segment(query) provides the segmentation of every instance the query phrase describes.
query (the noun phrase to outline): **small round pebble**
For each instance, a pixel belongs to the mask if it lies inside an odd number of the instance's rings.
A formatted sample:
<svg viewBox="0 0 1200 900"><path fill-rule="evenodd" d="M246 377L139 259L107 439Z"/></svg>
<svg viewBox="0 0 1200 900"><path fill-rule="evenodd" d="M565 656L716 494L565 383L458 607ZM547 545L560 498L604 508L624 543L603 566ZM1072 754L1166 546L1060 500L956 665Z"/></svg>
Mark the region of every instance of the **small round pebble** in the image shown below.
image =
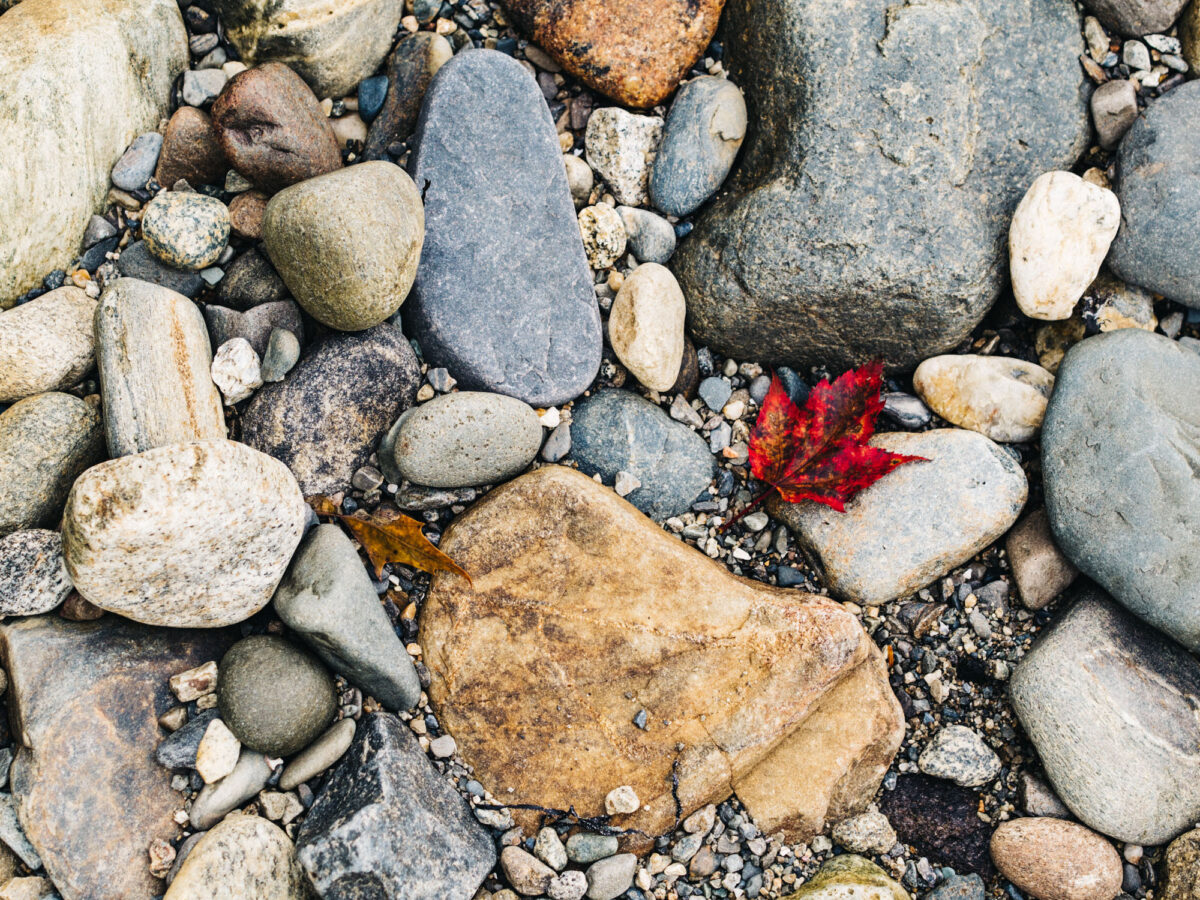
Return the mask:
<svg viewBox="0 0 1200 900"><path fill-rule="evenodd" d="M556 871L560 872L566 867L568 860L565 848L557 832L554 828L548 826L540 829L537 836L533 850L534 855Z"/></svg>
<svg viewBox="0 0 1200 900"><path fill-rule="evenodd" d="M960 725L949 725L937 732L919 756L918 765L921 771L934 777L945 778L965 787L981 786L992 780L1000 773L1001 763L998 757L975 731Z"/></svg>
<svg viewBox="0 0 1200 900"><path fill-rule="evenodd" d="M585 873L577 870L573 870L563 873L550 881L546 894L553 900L582 900L588 889L588 882Z"/></svg>
<svg viewBox="0 0 1200 900"><path fill-rule="evenodd" d="M839 845L852 853L881 855L886 853L896 844L897 836L886 816L874 809L865 812L837 823L832 830L832 838Z"/></svg>
<svg viewBox="0 0 1200 900"><path fill-rule="evenodd" d="M359 114L364 121L368 123L372 122L383 106L388 88L388 76L381 75L367 78L360 82L357 90L358 108Z"/></svg>
<svg viewBox="0 0 1200 900"><path fill-rule="evenodd" d="M595 184L594 175L590 166L582 158L569 154L564 154L563 160L566 170L569 189L574 203L577 209L581 208L587 204Z"/></svg>
<svg viewBox="0 0 1200 900"><path fill-rule="evenodd" d="M442 735L432 740L430 744L430 751L435 758L442 759L447 759L453 756L457 748L456 743L453 737L449 735Z"/></svg>
<svg viewBox="0 0 1200 900"><path fill-rule="evenodd" d="M227 245L230 229L229 211L217 198L185 191L162 191L146 206L142 221L142 233L147 247L154 256L164 263L177 269L194 270L202 269L216 262Z"/></svg>
<svg viewBox="0 0 1200 900"><path fill-rule="evenodd" d="M263 382L272 383L282 381L295 365L299 358L301 349L298 339L289 329L273 328L261 364L261 375Z"/></svg>
<svg viewBox="0 0 1200 900"><path fill-rule="evenodd" d="M576 864L588 864L611 856L617 853L619 843L617 837L586 832L579 832L569 837L566 842L566 848L569 859Z"/></svg>
<svg viewBox="0 0 1200 900"><path fill-rule="evenodd" d="M605 808L608 815L617 815L632 814L640 808L640 801L632 786L622 785L609 792L605 799Z"/></svg>
<svg viewBox="0 0 1200 900"><path fill-rule="evenodd" d="M599 204L582 209L578 217L585 251L590 267L594 270L610 269L625 252L627 240L625 228L620 217L614 208L605 204Z"/></svg>
<svg viewBox="0 0 1200 900"><path fill-rule="evenodd" d="M678 376L684 353L686 304L682 291L669 269L656 263L644 263L624 280L612 305L608 326L610 342L618 358L641 383L652 390L665 391L671 388Z"/></svg>
<svg viewBox="0 0 1200 900"><path fill-rule="evenodd" d="M532 897L543 895L556 875L555 871L520 847L508 846L503 849L500 856L500 867L509 883L520 894Z"/></svg>
<svg viewBox="0 0 1200 900"><path fill-rule="evenodd" d="M630 852L609 857L598 861L589 866L586 873L588 885L587 896L590 900L614 900L631 887L638 862L638 857Z"/></svg>

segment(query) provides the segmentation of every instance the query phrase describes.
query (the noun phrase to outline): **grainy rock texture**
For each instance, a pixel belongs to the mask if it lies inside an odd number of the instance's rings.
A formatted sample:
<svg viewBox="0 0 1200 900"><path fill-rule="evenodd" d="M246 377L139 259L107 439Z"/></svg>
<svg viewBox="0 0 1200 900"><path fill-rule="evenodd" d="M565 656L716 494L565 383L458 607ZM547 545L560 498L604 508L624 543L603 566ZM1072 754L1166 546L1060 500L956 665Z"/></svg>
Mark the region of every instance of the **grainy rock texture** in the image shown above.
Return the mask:
<svg viewBox="0 0 1200 900"><path fill-rule="evenodd" d="M251 400L242 417L244 442L284 462L292 470L305 496L345 489L356 469L366 464L378 441L399 414L412 405L420 380L420 370L411 346L398 329L385 323L363 332L332 335L312 347L282 382L267 385Z"/></svg>
<svg viewBox="0 0 1200 900"><path fill-rule="evenodd" d="M15 309L0 312L0 403L10 403L41 392L62 390L78 383L94 364L93 318L97 302L75 286L65 286L43 295Z"/></svg>
<svg viewBox="0 0 1200 900"><path fill-rule="evenodd" d="M990 850L994 861L1001 874L1022 890L1040 900L1111 900L1122 891L1122 863L1118 853L1108 841L1083 826L1055 818L1023 818L1003 822L992 836Z"/></svg>
<svg viewBox="0 0 1200 900"><path fill-rule="evenodd" d="M921 363L913 374L913 385L916 392L934 412L952 424L979 432L996 442L1031 441L1039 431L1054 383L1054 376L1038 365L1014 358L958 354L933 357Z"/></svg>
<svg viewBox="0 0 1200 900"><path fill-rule="evenodd" d="M306 877L296 860L292 842L279 827L266 819L250 815L240 815L228 818L203 835L191 850L168 888L164 900L242 900L247 897L259 900L309 900L311 890Z"/></svg>
<svg viewBox="0 0 1200 900"><path fill-rule="evenodd" d="M425 94L434 75L453 55L453 49L449 41L439 33L425 31L416 33L401 40L389 56L386 69L387 90L383 104L370 126L362 155L367 159L381 159L391 143L408 140L415 128Z"/></svg>
<svg viewBox="0 0 1200 900"><path fill-rule="evenodd" d="M187 37L178 6L171 0L27 0L5 13L0 35L0 145L10 148L36 148L35 152L11 152L5 164L5 188L0 193L0 221L7 223L0 241L0 308L8 307L20 295L39 284L47 271L68 265L79 251L79 241L90 216L99 209L108 191L111 168L136 135L155 128L166 113L173 81L188 62Z"/></svg>
<svg viewBox="0 0 1200 900"><path fill-rule="evenodd" d="M154 838L171 839L179 830L173 818L180 796L170 788L169 773L154 760L154 748L162 736L156 717L174 702L168 690L169 676L218 656L229 640L225 633L150 629L113 617L90 623L65 622L54 615L19 620L0 627L0 653L10 680L7 698L20 746L10 775L23 827L39 853L63 900L118 896L130 900L150 900L162 892L162 883L149 875L145 850Z"/></svg>
<svg viewBox="0 0 1200 900"><path fill-rule="evenodd" d="M63 538L67 567L79 593L98 607L153 625L211 627L239 622L261 609L270 599L301 536L308 511L294 479L282 464L241 444L224 440L176 444L116 459L90 469L74 483L64 516Z"/></svg>
<svg viewBox="0 0 1200 900"><path fill-rule="evenodd" d="M889 877L883 869L861 856L846 854L829 860L797 891L789 895L788 900L841 900L848 897L865 897L871 900L909 900L909 895L900 884Z"/></svg>
<svg viewBox="0 0 1200 900"><path fill-rule="evenodd" d="M1078 55L1084 50L1076 11L1058 0L957 0L897 5L889 0L814 2L810 0L732 0L725 14L727 66L748 100L750 127L741 161L725 192L703 213L673 259L688 303L692 336L738 359L842 369L881 354L891 366L906 367L958 345L994 301L1003 286L1003 245L1013 208L1034 177L1049 169L1071 168L1087 146L1090 130Z"/></svg>
<svg viewBox="0 0 1200 900"><path fill-rule="evenodd" d="M1128 842L1150 846L1168 842L1200 818L1200 800L1192 788L1200 776L1200 725L1193 712L1200 703L1200 663L1183 649L1132 617L1097 590L1091 587L1038 641L1016 669L1010 682L1010 698L1020 721L1035 746L1058 795L1079 819L1098 831Z"/></svg>
<svg viewBox="0 0 1200 900"><path fill-rule="evenodd" d="M461 579L435 576L420 621L435 711L483 782L510 789L508 801L576 809L582 816L603 814L606 794L616 785L629 785L641 800L641 809L623 819L623 826L660 834L676 820L670 773L676 771L683 814L725 797L760 765L830 721L819 712L838 686L875 665L879 655L855 619L827 600L742 580L661 531L623 500L578 472L550 465L496 489L447 529L440 546L473 575L473 587ZM839 780L867 791L856 800L865 806L882 773L877 750L868 761L866 778L854 772L861 743L807 759L804 769L777 766L773 794L779 807L793 802L790 819L822 820L831 802L853 803L837 791ZM843 700L858 707L860 732L869 722L877 743L896 747L903 728L894 696L877 688ZM806 779L825 782L829 767L838 768L831 795L798 789ZM656 726L643 732L633 721L643 709Z"/></svg>
<svg viewBox="0 0 1200 900"><path fill-rule="evenodd" d="M31 529L12 533L0 539L0 615L23 616L46 612L58 606L72 589L72 582L65 569L61 538L58 532L42 529Z"/></svg>
<svg viewBox="0 0 1200 900"><path fill-rule="evenodd" d="M404 10L403 0L372 0L343 4L332 4L318 0L217 0L215 6L229 39L247 65L270 62L285 63L300 74L319 97L339 98L350 92L364 78L373 74L389 50Z"/></svg>
<svg viewBox="0 0 1200 900"><path fill-rule="evenodd" d="M966 560L1004 534L1020 514L1029 491L1025 475L1014 459L989 439L968 430L941 429L922 433L889 433L876 435L869 443L899 453L924 457L927 461L904 464L847 503L844 514L808 500L797 504L773 502L773 513L788 525L833 594L863 605L875 605L909 594Z"/></svg>
<svg viewBox="0 0 1200 900"><path fill-rule="evenodd" d="M905 775L900 777L894 790L882 792L879 808L888 818L902 842L913 845L918 852L935 864L946 864L960 872L973 872L987 879L996 873L987 847L993 828L977 817L979 793L944 780L924 775Z"/></svg>
<svg viewBox="0 0 1200 900"><path fill-rule="evenodd" d="M639 206L647 202L649 175L661 137L664 123L660 117L633 114L619 107L607 107L594 111L589 118L585 135L588 163L608 186L618 203Z"/></svg>
<svg viewBox="0 0 1200 900"><path fill-rule="evenodd" d="M1135 37L1167 31L1186 4L1188 0L1084 0L1084 6L1106 25L1124 34Z"/></svg>
<svg viewBox="0 0 1200 900"><path fill-rule="evenodd" d="M1195 587L1200 581L1200 486L1195 467L1200 445L1200 357L1164 337L1134 328L1087 338L1069 350L1061 366L1043 429L1042 460L1047 512L1056 541L1068 558L1127 608L1194 651L1200 650L1200 608Z"/></svg>
<svg viewBox="0 0 1200 900"><path fill-rule="evenodd" d="M556 405L576 397L588 387L599 368L602 340L600 319L553 122L537 83L521 65L501 52L485 50L458 55L439 70L429 88L416 133L410 171L423 190L426 207L426 236L413 294L404 307L405 331L419 341L429 363L447 368L464 388L505 393L537 406Z"/></svg>
<svg viewBox="0 0 1200 900"><path fill-rule="evenodd" d="M135 279L121 278L103 293L95 313L96 352L104 407L104 424L110 455L117 457L184 441L224 439L226 434L221 397L211 378L212 351L203 317L193 302L169 289Z"/></svg>
<svg viewBox="0 0 1200 900"><path fill-rule="evenodd" d="M1165 855L1165 882L1161 887L1163 900L1193 900L1200 895L1200 829L1193 829L1172 842Z"/></svg>
<svg viewBox="0 0 1200 900"><path fill-rule="evenodd" d="M181 270L198 270L214 264L226 246L230 228L227 207L217 198L189 191L162 191L144 207L142 221L142 235L148 249L161 261L167 265Z"/></svg>
<svg viewBox="0 0 1200 900"><path fill-rule="evenodd" d="M519 28L550 53L565 68L594 88L633 107L651 107L663 101L698 59L715 34L724 0L567 0L551 4L536 0L504 0L504 5Z"/></svg>

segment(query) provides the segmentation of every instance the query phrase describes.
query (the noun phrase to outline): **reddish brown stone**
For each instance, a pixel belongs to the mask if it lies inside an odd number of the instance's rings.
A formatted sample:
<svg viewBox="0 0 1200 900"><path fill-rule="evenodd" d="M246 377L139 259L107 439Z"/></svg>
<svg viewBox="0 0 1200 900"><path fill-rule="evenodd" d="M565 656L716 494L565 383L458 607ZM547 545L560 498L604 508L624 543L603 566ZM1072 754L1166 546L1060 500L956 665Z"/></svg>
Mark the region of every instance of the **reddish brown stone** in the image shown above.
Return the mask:
<svg viewBox="0 0 1200 900"><path fill-rule="evenodd" d="M66 620L79 622L92 621L97 619L104 615L105 611L83 598L78 592L73 590L58 610L59 615Z"/></svg>
<svg viewBox="0 0 1200 900"><path fill-rule="evenodd" d="M223 184L228 165L209 114L191 106L182 106L173 114L167 125L155 177L159 184L169 188L178 180L184 179L194 186L204 184Z"/></svg>
<svg viewBox="0 0 1200 900"><path fill-rule="evenodd" d="M699 58L715 34L724 0L503 0L514 22L567 69L592 87L631 107L651 107L665 99Z"/></svg>
<svg viewBox="0 0 1200 900"><path fill-rule="evenodd" d="M248 191L234 197L229 206L231 228L237 234L247 239L258 240L262 239L262 225L269 196L259 191Z"/></svg>
<svg viewBox="0 0 1200 900"><path fill-rule="evenodd" d="M229 81L212 106L212 118L221 147L234 168L263 191L273 193L289 185L342 168L342 161L336 137L314 93L298 75L283 63L268 63L241 72Z"/></svg>

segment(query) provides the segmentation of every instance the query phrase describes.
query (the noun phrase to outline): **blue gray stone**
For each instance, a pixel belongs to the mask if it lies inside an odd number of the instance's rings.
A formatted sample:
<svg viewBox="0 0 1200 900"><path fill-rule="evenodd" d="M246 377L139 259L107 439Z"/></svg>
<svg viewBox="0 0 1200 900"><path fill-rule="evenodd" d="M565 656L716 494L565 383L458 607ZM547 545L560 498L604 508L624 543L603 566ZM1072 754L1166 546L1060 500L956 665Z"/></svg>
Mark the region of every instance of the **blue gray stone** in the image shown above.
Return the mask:
<svg viewBox="0 0 1200 900"><path fill-rule="evenodd" d="M199 745L211 721L219 716L218 710L213 708L200 711L177 730L164 739L155 750L155 758L161 766L171 769L194 769Z"/></svg>
<svg viewBox="0 0 1200 900"><path fill-rule="evenodd" d="M122 155L112 169L111 176L112 183L121 190L132 191L144 188L148 180L154 173L163 143L163 136L154 132L139 135Z"/></svg>
<svg viewBox="0 0 1200 900"><path fill-rule="evenodd" d="M182 270L170 267L155 257L150 251L145 241L138 241L131 244L122 251L117 263L119 272L123 276L153 283L166 287L191 299L198 297L206 284L198 272Z"/></svg>
<svg viewBox="0 0 1200 900"><path fill-rule="evenodd" d="M381 75L364 79L359 85L357 90L358 110L360 116L366 123L370 124L382 108L388 89L388 77Z"/></svg>
<svg viewBox="0 0 1200 900"><path fill-rule="evenodd" d="M685 512L709 485L714 473L715 463L703 439L686 427L672 420L661 409L635 394L619 390L603 390L574 406L572 422L572 457L586 475L599 474L605 483L611 485L619 472L628 472L642 483L625 498L651 517L659 520Z"/></svg>
<svg viewBox="0 0 1200 900"><path fill-rule="evenodd" d="M709 409L718 412L722 409L729 399L732 393L732 388L729 382L720 376L711 376L701 381L698 390L699 395Z"/></svg>
<svg viewBox="0 0 1200 900"><path fill-rule="evenodd" d="M445 367L463 388L508 394L539 408L573 400L589 386L599 368L602 340L600 317L553 120L534 78L517 61L498 51L481 50L458 54L440 69L429 87L416 132L410 166L416 184L425 192L426 236L414 289L402 309L406 334L417 340L429 365Z"/></svg>
<svg viewBox="0 0 1200 900"><path fill-rule="evenodd" d="M212 304L204 305L204 314L212 347L217 348L237 336L246 339L261 359L265 356L272 333L277 330L284 330L292 333L299 344L304 338L303 322L299 306L293 300L287 299L258 305L243 312Z"/></svg>
<svg viewBox="0 0 1200 900"><path fill-rule="evenodd" d="M649 262L665 264L674 252L676 244L676 237L674 229L666 219L648 210L626 206L620 206L616 210L620 216L627 235L627 249L641 262Z"/></svg>

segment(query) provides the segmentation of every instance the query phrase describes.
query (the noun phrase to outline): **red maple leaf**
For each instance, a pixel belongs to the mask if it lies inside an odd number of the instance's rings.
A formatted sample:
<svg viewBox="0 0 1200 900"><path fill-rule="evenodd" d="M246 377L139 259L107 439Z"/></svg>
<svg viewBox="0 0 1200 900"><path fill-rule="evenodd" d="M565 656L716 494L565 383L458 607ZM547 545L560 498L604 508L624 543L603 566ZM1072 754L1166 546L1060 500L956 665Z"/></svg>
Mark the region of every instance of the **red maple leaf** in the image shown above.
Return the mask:
<svg viewBox="0 0 1200 900"><path fill-rule="evenodd" d="M881 395L883 364L879 359L858 369L847 371L833 382L824 379L811 390L803 409L794 404L777 376L773 380L750 436L749 455L752 476L769 487L725 525L726 529L776 490L788 503L811 499L842 512L846 501L900 465L926 458L898 454L866 444L875 430L875 419L884 407Z"/></svg>

